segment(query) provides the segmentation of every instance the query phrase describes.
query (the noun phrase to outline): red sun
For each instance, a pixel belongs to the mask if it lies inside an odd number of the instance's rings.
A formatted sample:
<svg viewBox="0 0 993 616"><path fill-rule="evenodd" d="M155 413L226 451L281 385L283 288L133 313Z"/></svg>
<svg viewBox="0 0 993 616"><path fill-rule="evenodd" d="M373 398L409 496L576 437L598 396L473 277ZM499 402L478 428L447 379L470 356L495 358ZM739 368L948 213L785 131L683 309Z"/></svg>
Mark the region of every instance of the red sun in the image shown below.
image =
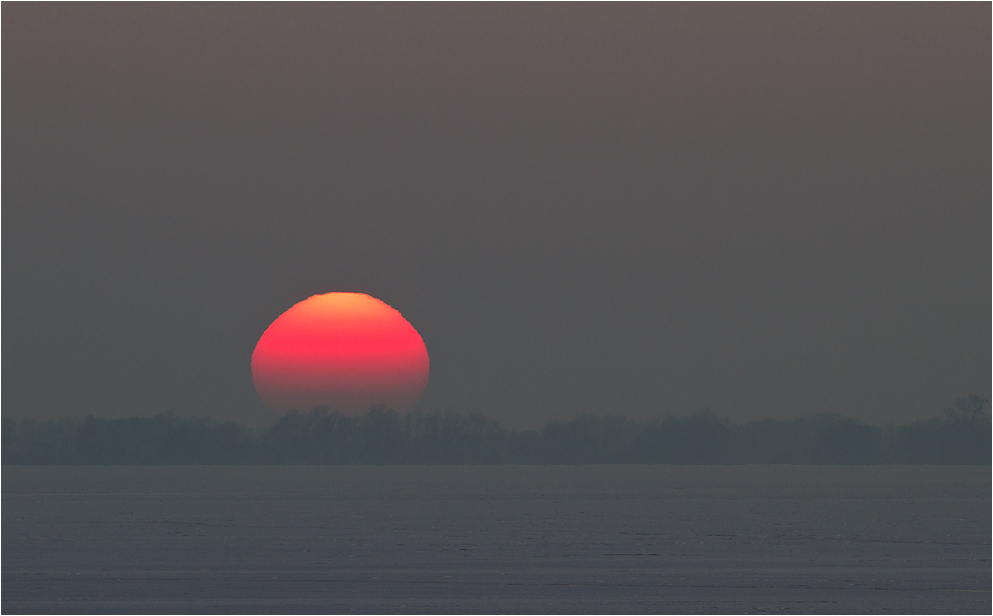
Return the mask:
<svg viewBox="0 0 993 616"><path fill-rule="evenodd" d="M311 297L293 306L274 321L261 337L252 355L251 368L256 391L267 404L279 411L299 410L306 411L326 405L332 410L355 414L364 412L377 405L404 411L416 404L427 383L429 374L429 357L421 336L399 312L383 302L366 294L334 292Z"/></svg>

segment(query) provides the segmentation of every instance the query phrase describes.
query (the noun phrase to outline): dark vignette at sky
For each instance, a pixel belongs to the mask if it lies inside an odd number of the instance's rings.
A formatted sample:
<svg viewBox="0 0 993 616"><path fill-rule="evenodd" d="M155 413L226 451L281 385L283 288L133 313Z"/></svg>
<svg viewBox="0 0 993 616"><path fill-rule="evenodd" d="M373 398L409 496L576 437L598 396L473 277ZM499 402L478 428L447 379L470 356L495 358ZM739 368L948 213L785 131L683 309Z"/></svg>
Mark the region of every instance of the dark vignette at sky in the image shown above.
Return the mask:
<svg viewBox="0 0 993 616"><path fill-rule="evenodd" d="M960 394L991 394L990 4L703 5L5 4L3 8L3 411L6 416L123 416L166 411L260 422L266 414L252 387L248 361L256 340L281 311L312 294L336 290L365 291L399 309L424 336L433 365L423 405L487 414L509 427L529 427L583 413L654 417L709 408L736 420L833 411L870 421L910 420L938 413Z"/></svg>

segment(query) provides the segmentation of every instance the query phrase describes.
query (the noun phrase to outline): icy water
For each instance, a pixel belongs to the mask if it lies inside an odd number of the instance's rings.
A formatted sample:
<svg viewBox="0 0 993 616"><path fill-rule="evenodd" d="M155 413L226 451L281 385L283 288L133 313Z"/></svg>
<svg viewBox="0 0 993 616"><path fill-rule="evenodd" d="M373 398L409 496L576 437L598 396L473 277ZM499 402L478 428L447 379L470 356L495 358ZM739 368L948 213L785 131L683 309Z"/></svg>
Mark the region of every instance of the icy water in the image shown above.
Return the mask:
<svg viewBox="0 0 993 616"><path fill-rule="evenodd" d="M4 467L2 479L2 612L397 613L758 613L781 612L866 613L991 613L991 467L642 466L172 467Z"/></svg>

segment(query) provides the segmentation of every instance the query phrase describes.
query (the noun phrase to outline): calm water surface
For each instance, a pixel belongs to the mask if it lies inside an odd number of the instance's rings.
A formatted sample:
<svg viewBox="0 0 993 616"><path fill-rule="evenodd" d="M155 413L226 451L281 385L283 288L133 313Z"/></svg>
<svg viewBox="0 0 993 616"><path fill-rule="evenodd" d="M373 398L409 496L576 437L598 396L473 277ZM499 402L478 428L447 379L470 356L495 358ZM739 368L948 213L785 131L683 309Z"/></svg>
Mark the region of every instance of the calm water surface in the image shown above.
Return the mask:
<svg viewBox="0 0 993 616"><path fill-rule="evenodd" d="M837 613L991 613L991 467L626 466L186 467L4 467L2 479L2 612L417 613L729 613L808 612Z"/></svg>

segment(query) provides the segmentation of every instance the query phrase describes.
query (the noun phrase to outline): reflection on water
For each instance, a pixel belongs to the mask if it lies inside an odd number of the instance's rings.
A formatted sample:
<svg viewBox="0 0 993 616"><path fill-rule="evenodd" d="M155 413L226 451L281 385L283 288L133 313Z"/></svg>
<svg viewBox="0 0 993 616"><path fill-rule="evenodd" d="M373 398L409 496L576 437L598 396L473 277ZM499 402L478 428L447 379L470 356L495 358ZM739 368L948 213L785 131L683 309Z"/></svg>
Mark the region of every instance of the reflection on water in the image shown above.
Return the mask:
<svg viewBox="0 0 993 616"><path fill-rule="evenodd" d="M479 612L498 613L769 612L991 612L991 467L640 466L174 467L3 467L3 612Z"/></svg>

